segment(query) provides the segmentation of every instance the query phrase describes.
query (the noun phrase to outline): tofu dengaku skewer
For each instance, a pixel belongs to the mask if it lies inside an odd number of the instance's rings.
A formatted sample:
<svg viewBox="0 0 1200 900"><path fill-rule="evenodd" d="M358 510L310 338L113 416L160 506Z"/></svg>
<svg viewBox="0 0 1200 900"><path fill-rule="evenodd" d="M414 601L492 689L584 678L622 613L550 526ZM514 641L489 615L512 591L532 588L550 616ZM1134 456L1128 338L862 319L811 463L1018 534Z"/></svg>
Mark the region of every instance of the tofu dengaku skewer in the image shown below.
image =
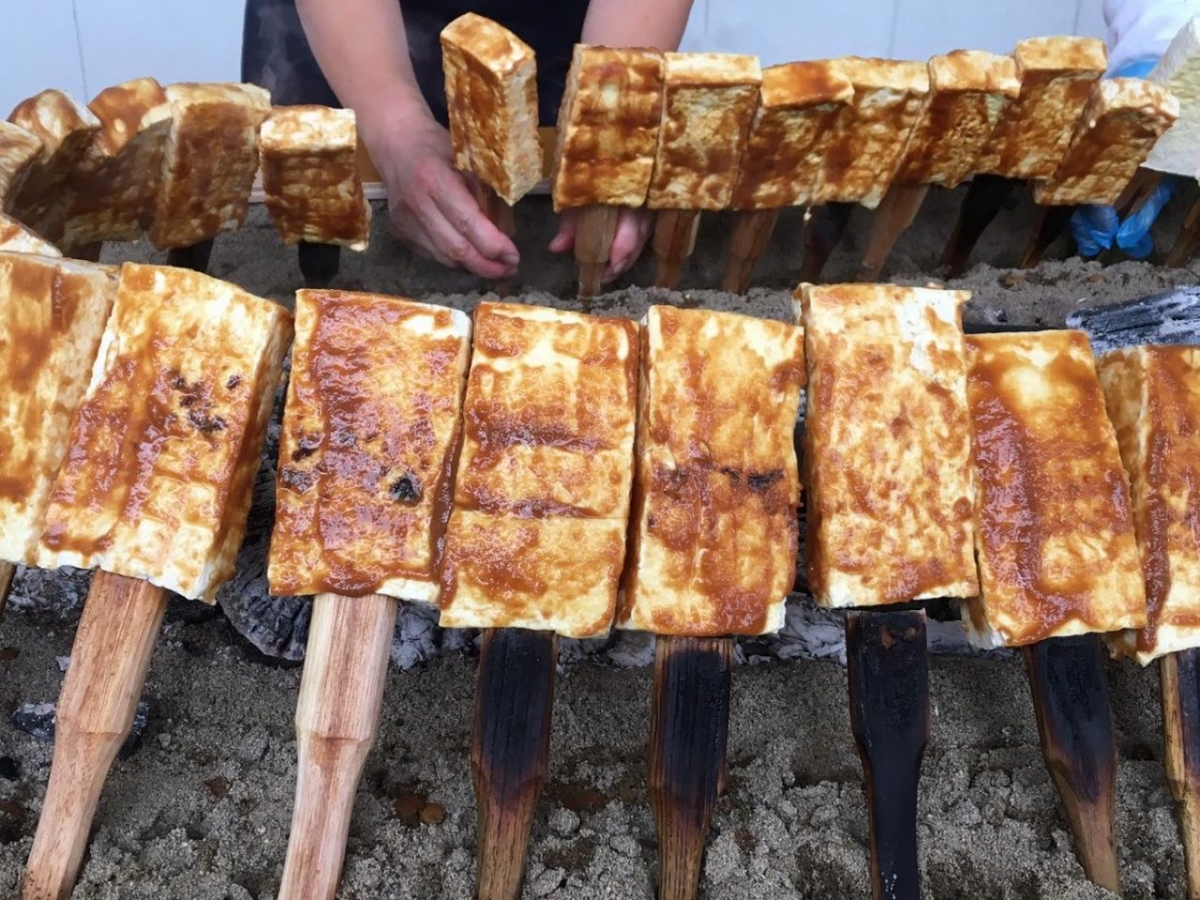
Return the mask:
<svg viewBox="0 0 1200 900"><path fill-rule="evenodd" d="M276 516L268 572L273 594L316 594L296 717L299 771L289 846L279 895L282 900L332 900L337 889L358 781L377 730L399 598L434 603L439 590L434 567L449 510L453 456L460 426L461 401L469 351L470 320L462 312L383 295L301 289L296 298L296 338L280 450Z"/></svg>
<svg viewBox="0 0 1200 900"><path fill-rule="evenodd" d="M22 890L25 900L61 900L70 894L84 854L88 832L106 773L130 728L169 591L211 603L220 584L230 577L243 534L273 398L291 333L291 316L281 307L206 276L182 270L126 263L86 394L73 419L68 447L51 492L34 561L40 566L96 567L58 704L54 763Z"/></svg>
<svg viewBox="0 0 1200 900"><path fill-rule="evenodd" d="M689 900L696 896L707 832L724 777L733 635L772 633L782 627L785 601L796 574L800 488L793 438L800 393L805 378L802 328L730 313L653 306L643 327L634 519L617 626L658 634L652 697L649 782L659 841L659 900Z"/></svg>

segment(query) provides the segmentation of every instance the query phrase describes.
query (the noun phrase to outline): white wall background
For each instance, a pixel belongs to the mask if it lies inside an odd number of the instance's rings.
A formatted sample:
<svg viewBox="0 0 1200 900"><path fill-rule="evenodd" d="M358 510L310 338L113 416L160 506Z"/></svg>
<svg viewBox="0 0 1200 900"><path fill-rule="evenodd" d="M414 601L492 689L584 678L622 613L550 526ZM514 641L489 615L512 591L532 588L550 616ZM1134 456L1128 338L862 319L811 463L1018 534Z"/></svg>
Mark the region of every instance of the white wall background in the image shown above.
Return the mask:
<svg viewBox="0 0 1200 900"><path fill-rule="evenodd" d="M239 74L243 0L0 0L0 57L4 58L0 86L0 117L25 97L54 86L86 101L103 88L137 76L152 75L164 83L186 80L236 80ZM683 48L757 53L766 65L792 60L853 54L919 59L960 47L1006 52L1021 38L1037 35L1074 34L1104 37L1100 0L1000 0L983 4L977 0L696 0Z"/></svg>

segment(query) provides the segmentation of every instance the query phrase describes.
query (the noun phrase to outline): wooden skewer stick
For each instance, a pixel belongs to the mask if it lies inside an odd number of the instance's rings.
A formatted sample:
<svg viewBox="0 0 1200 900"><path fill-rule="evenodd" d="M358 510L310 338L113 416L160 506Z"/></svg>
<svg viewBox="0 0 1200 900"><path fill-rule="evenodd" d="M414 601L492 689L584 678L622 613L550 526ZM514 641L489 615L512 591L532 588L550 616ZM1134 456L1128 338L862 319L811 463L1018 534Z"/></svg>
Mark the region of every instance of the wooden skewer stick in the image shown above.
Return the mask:
<svg viewBox="0 0 1200 900"><path fill-rule="evenodd" d="M1160 663L1166 771L1172 792L1179 806L1178 811L1187 871L1188 900L1200 900L1200 649L1189 649L1163 656Z"/></svg>
<svg viewBox="0 0 1200 900"><path fill-rule="evenodd" d="M25 900L63 900L70 896L82 864L90 828L104 780L130 729L144 684L155 640L167 605L164 590L150 583L96 570L93 576L57 707L56 730L51 776L28 864L22 896Z"/></svg>
<svg viewBox="0 0 1200 900"><path fill-rule="evenodd" d="M1031 269L1040 263L1046 250L1066 231L1075 210L1075 206L1048 206L1040 208L1033 232L1019 265L1023 269Z"/></svg>
<svg viewBox="0 0 1200 900"><path fill-rule="evenodd" d="M733 640L729 638L661 637L657 638L651 713L649 757L649 791L658 834L660 869L658 900L692 900L697 896L705 845L715 804L727 778L726 759Z"/></svg>
<svg viewBox="0 0 1200 900"><path fill-rule="evenodd" d="M892 185L874 213L868 245L859 269L858 280L868 282L877 281L884 265L900 235L910 227L923 203L930 187L926 184Z"/></svg>
<svg viewBox="0 0 1200 900"><path fill-rule="evenodd" d="M950 277L957 277L964 272L972 252L982 234L995 218L1018 182L999 175L975 175L968 188L953 232L940 261L940 265L948 270Z"/></svg>
<svg viewBox="0 0 1200 900"><path fill-rule="evenodd" d="M728 292L744 294L749 288L754 267L766 250L780 214L780 208L738 212L733 228L728 258L721 288Z"/></svg>
<svg viewBox="0 0 1200 900"><path fill-rule="evenodd" d="M1119 218L1123 219L1135 210L1139 209L1162 180L1164 173L1146 168L1139 168L1114 205L1115 210Z"/></svg>
<svg viewBox="0 0 1200 900"><path fill-rule="evenodd" d="M852 728L864 769L869 818L873 898L879 900L916 900L920 897L916 834L917 796L921 762L929 735L928 665L925 614L919 611L851 612L846 621L847 670Z"/></svg>
<svg viewBox="0 0 1200 900"><path fill-rule="evenodd" d="M479 664L471 760L472 772L478 807L477 900L516 900L520 896L530 835L536 806L547 773L558 646L555 633L520 629L493 629L485 632Z"/></svg>
<svg viewBox="0 0 1200 900"><path fill-rule="evenodd" d="M1180 268L1186 266L1195 256L1200 249L1200 199L1187 212L1176 241L1166 256L1165 265L1174 268Z"/></svg>
<svg viewBox="0 0 1200 900"><path fill-rule="evenodd" d="M306 287L312 289L327 288L340 271L341 246L334 244L311 243L303 240L298 246L298 262Z"/></svg>
<svg viewBox="0 0 1200 900"><path fill-rule="evenodd" d="M1098 635L1093 634L1044 640L1024 648L1045 762L1058 788L1075 838L1077 854L1089 879L1114 893L1120 893L1120 878L1113 836L1114 795L1116 756L1108 688L1103 665L1103 656Z"/></svg>
<svg viewBox="0 0 1200 900"><path fill-rule="evenodd" d="M0 614L2 614L6 604L10 592L15 571L15 567L12 563L0 562Z"/></svg>
<svg viewBox="0 0 1200 900"><path fill-rule="evenodd" d="M295 804L279 900L333 900L342 869L356 792L366 758L376 738L399 601L382 595L352 598L331 594L315 596L296 717L298 744L298 772Z"/></svg>
<svg viewBox="0 0 1200 900"><path fill-rule="evenodd" d="M493 188L477 177L472 179L476 199L481 209L492 223L504 234L511 239L515 237L515 218L513 208L497 194ZM492 288L498 296L505 297L511 293L511 284L507 281L497 281Z"/></svg>
<svg viewBox="0 0 1200 900"><path fill-rule="evenodd" d="M201 273L206 273L210 260L214 242L212 238L188 247L174 248L168 251L167 265L180 268L189 269Z"/></svg>
<svg viewBox="0 0 1200 900"><path fill-rule="evenodd" d="M831 253L841 241L848 226L855 204L835 202L826 204L810 209L804 230L804 255L800 270L800 282L818 283Z"/></svg>
<svg viewBox="0 0 1200 900"><path fill-rule="evenodd" d="M611 246L618 220L619 207L596 205L579 209L574 249L579 271L579 297L590 298L599 294L602 283L603 274L609 262Z"/></svg>
<svg viewBox="0 0 1200 900"><path fill-rule="evenodd" d="M694 250L700 217L700 210L674 210L664 209L657 212L653 246L656 259L656 275L655 286L674 290L677 286L683 266Z"/></svg>

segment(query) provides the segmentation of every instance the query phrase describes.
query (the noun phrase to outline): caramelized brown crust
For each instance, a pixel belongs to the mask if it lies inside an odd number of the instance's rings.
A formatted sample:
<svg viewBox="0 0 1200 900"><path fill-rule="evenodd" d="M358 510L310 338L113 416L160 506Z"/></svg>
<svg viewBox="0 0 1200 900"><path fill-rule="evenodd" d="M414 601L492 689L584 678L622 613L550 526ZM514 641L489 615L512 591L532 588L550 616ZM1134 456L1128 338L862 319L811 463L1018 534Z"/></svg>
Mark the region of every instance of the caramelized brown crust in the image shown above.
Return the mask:
<svg viewBox="0 0 1200 900"><path fill-rule="evenodd" d="M450 131L456 167L479 177L512 206L541 180L543 167L538 127L536 65L533 49L511 32L490 19L468 12L447 25L440 37L442 48Z"/></svg>
<svg viewBox="0 0 1200 900"><path fill-rule="evenodd" d="M71 209L64 228L64 241L70 247L105 240L135 241L139 239L151 222L160 184L163 153L171 122L169 104L161 85L152 78L140 78L104 90L93 99L88 107L101 123L86 157L68 181L73 196Z"/></svg>
<svg viewBox="0 0 1200 900"><path fill-rule="evenodd" d="M250 189L258 167L256 132L271 110L267 91L247 84L201 84L183 83L167 86L166 93L171 105L172 122L164 154L160 188L149 238L157 249L189 247L241 226L248 211Z"/></svg>
<svg viewBox="0 0 1200 900"><path fill-rule="evenodd" d="M1122 458L1131 481L1134 521L1141 553L1147 603L1147 627L1120 635L1115 644L1145 664L1164 654L1200 646L1200 348L1183 346L1145 346L1114 351L1100 358L1099 370L1109 416L1115 425Z"/></svg>
<svg viewBox="0 0 1200 900"><path fill-rule="evenodd" d="M9 122L26 130L42 142L42 152L30 168L22 183L5 207L7 212L54 243L61 242L65 220L72 202L72 193L66 185L70 176L85 159L100 125L94 115L64 92L51 89L42 92L18 104L9 117Z"/></svg>
<svg viewBox="0 0 1200 900"><path fill-rule="evenodd" d="M976 335L967 338L969 368L968 395L975 438L976 537L982 596L968 603L968 630L973 640L987 646L1019 646L1054 637L1139 626L1145 622L1146 607L1127 482L1087 338L1082 332L1053 331L1037 333Z"/></svg>
<svg viewBox="0 0 1200 900"><path fill-rule="evenodd" d="M366 250L369 238L371 211L363 193L362 181L358 166L358 142L354 111L317 106L275 107L260 129L259 146L265 202L277 230L287 244L303 241L347 246L355 250Z"/></svg>
<svg viewBox="0 0 1200 900"><path fill-rule="evenodd" d="M573 637L595 636L608 631L614 613L628 517L637 392L638 327L626 319L607 319L535 307L483 302L476 310L474 349L464 405L463 438L442 570L441 623L449 627L521 627L551 630Z"/></svg>
<svg viewBox="0 0 1200 900"><path fill-rule="evenodd" d="M380 594L430 602L436 600L435 553L449 514L450 479L469 349L470 320L461 312L384 295L302 290L296 296L296 338L280 445L276 513L268 571L272 593L286 595L330 592L352 596Z"/></svg>
<svg viewBox="0 0 1200 900"><path fill-rule="evenodd" d="M126 263L88 391L74 418L67 452L53 489L37 557L38 566L98 567L113 573L147 580L188 597L213 601L218 586L231 575L244 530L267 424L292 330L290 314L277 304L247 294L234 286L191 271Z"/></svg>
<svg viewBox="0 0 1200 900"><path fill-rule="evenodd" d="M762 74L756 57L730 54L704 53L666 53L664 60L664 90L662 126L646 205L651 208L720 210L729 204L747 136L758 103Z"/></svg>
<svg viewBox="0 0 1200 900"><path fill-rule="evenodd" d="M822 147L823 161L817 172L813 203L851 202L874 208L882 200L902 159L908 137L917 122L929 90L927 65L914 62L847 57L837 61L839 70L854 87L854 99L839 115Z"/></svg>
<svg viewBox="0 0 1200 900"><path fill-rule="evenodd" d="M1152 82L1130 78L1112 78L1097 82L1066 154L1051 177L1034 185L1034 198L1041 205L1114 204L1161 136L1179 117L1179 101L1165 88Z"/></svg>
<svg viewBox="0 0 1200 900"><path fill-rule="evenodd" d="M614 49L576 44L559 114L553 177L554 210L600 204L638 207L644 204L649 187L660 130L662 107L664 61L659 51L636 49Z"/></svg>
<svg viewBox="0 0 1200 900"><path fill-rule="evenodd" d="M1021 83L1020 95L1006 108L983 154L977 162L977 171L1018 179L1046 178L1051 176L1062 159L1094 84L1104 73L1107 63L1104 42L1090 38L1053 37L1025 39L1018 44L1013 54Z"/></svg>
<svg viewBox="0 0 1200 900"><path fill-rule="evenodd" d="M0 122L0 210L7 210L11 208L17 194L32 168L42 154L43 146L40 139L25 129L7 122Z"/></svg>
<svg viewBox="0 0 1200 900"><path fill-rule="evenodd" d="M116 275L109 267L26 254L0 252L0 304L5 328L0 333L0 366L4 387L0 411L0 522L0 561L33 564L33 552L45 525L44 516L54 478L65 454L72 415L82 399L116 291Z"/></svg>
<svg viewBox="0 0 1200 900"><path fill-rule="evenodd" d="M904 160L893 182L904 185L929 183L952 188L970 177L978 160L1007 105L1020 94L1020 84L1015 61L1010 57L979 51L956 50L933 58L928 63L930 89L917 124L911 132L904 154Z"/></svg>
<svg viewBox="0 0 1200 900"><path fill-rule="evenodd" d="M10 216L0 212L0 251L35 254L51 257L62 257L61 252L35 232Z"/></svg>
<svg viewBox="0 0 1200 900"><path fill-rule="evenodd" d="M808 523L805 555L808 578L816 603L827 606L872 606L932 597L972 597L978 593L972 516L974 497L961 308L969 293L878 285L801 286L797 293L803 312L808 373L804 474Z"/></svg>
<svg viewBox="0 0 1200 900"><path fill-rule="evenodd" d="M732 208L740 210L773 209L811 202L826 135L844 105L853 99L854 87L841 73L835 60L789 63L763 69L759 104L752 121L730 204Z"/></svg>
<svg viewBox="0 0 1200 900"><path fill-rule="evenodd" d="M673 635L713 636L770 633L782 626L785 599L795 577L798 536L797 510L800 488L793 438L800 393L805 377L802 328L734 314L653 306L648 312L643 341L635 499L619 626Z"/></svg>

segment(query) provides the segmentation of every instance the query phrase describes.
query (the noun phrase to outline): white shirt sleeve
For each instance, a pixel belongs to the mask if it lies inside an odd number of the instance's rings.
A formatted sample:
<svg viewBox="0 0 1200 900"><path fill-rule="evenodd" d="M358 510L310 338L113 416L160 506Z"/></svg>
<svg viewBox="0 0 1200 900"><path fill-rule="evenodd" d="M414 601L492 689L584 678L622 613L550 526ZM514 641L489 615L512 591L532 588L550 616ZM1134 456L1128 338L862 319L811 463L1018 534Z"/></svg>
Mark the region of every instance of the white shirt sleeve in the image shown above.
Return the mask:
<svg viewBox="0 0 1200 900"><path fill-rule="evenodd" d="M1118 72L1128 64L1142 60L1156 60L1165 50L1175 36L1190 19L1200 15L1200 0L1104 0L1103 11L1106 24L1110 74Z"/></svg>

